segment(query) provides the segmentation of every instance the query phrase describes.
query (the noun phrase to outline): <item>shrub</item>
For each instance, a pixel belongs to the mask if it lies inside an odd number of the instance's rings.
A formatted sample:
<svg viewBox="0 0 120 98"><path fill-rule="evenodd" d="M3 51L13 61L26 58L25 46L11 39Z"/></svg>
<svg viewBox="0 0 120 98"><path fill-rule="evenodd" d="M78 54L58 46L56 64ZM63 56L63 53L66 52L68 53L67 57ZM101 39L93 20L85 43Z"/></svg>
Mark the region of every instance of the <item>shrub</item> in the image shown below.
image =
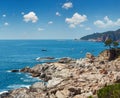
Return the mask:
<svg viewBox="0 0 120 98"><path fill-rule="evenodd" d="M110 85L105 87L101 89L97 92L98 98L120 98L120 84L113 84L115 85Z"/></svg>

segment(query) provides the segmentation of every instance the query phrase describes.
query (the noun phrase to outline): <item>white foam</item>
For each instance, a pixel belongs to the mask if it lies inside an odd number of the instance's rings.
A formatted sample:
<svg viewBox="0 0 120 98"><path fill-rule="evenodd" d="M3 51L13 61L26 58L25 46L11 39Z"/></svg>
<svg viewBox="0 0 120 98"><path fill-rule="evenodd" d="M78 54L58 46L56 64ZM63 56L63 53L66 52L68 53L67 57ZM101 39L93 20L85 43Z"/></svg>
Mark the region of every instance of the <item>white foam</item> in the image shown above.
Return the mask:
<svg viewBox="0 0 120 98"><path fill-rule="evenodd" d="M5 72L9 72L10 74L11 70L9 70Z"/></svg>
<svg viewBox="0 0 120 98"><path fill-rule="evenodd" d="M1 92L0 93L1 94L9 92L7 91L3 91Z"/></svg>
<svg viewBox="0 0 120 98"><path fill-rule="evenodd" d="M18 84L15 84L7 86L7 88L14 89L20 88L23 87L29 88L30 86L30 85Z"/></svg>

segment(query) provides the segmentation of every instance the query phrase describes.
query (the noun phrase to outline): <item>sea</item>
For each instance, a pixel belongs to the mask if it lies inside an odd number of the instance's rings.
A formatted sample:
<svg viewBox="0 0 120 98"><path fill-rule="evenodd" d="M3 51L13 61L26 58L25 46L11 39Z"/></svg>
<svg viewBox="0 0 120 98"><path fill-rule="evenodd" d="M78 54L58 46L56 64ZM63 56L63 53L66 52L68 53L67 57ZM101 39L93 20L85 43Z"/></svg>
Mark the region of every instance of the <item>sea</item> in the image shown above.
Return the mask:
<svg viewBox="0 0 120 98"><path fill-rule="evenodd" d="M69 57L75 59L77 59L84 58L86 53L89 52L96 56L103 50L106 48L102 42L91 42L87 41L69 40L0 40L0 93L10 90L22 87L28 87L33 83L41 81L37 78L33 78L29 75L31 74L23 73L19 73L21 72L16 73L12 73L11 70L17 69L21 69L27 66L32 67L36 65L36 64L40 64L48 62L53 62L51 61L44 60L40 61L37 61L36 58L41 57L54 57L56 61L57 60L60 58L65 57Z"/></svg>

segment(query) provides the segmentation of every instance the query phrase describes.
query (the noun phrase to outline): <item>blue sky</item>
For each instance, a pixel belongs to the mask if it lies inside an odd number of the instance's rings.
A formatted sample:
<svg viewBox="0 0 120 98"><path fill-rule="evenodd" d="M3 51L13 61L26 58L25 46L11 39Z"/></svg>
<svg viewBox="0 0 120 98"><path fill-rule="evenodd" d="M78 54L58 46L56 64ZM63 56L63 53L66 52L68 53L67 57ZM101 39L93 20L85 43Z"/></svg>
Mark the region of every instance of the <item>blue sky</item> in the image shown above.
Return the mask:
<svg viewBox="0 0 120 98"><path fill-rule="evenodd" d="M101 32L105 31L112 30L120 29L120 8L119 3L120 5L120 0L0 0L0 39L70 39L79 38L85 35L90 34L96 32Z"/></svg>

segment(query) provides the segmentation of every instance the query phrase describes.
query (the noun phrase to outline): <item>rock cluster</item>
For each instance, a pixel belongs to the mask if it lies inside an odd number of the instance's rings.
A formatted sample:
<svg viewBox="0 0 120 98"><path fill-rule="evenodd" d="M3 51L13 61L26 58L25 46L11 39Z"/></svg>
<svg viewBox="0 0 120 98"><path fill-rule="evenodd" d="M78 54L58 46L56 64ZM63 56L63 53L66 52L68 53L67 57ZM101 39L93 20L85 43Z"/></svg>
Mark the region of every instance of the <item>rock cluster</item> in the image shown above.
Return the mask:
<svg viewBox="0 0 120 98"><path fill-rule="evenodd" d="M64 58L57 62L51 63L39 64L31 68L27 67L20 70L22 72L26 72L30 73L33 77L39 77L44 82L38 82L31 85L29 89L27 88L22 88L11 91L5 94L5 93L1 95L2 97L0 98L87 98L92 95L94 97L92 98L97 98L96 94L99 89L107 85L114 84L112 83L120 82L120 60L118 59L111 61L101 60L97 57L95 57L91 54L89 52L86 56L86 58L75 60Z"/></svg>

